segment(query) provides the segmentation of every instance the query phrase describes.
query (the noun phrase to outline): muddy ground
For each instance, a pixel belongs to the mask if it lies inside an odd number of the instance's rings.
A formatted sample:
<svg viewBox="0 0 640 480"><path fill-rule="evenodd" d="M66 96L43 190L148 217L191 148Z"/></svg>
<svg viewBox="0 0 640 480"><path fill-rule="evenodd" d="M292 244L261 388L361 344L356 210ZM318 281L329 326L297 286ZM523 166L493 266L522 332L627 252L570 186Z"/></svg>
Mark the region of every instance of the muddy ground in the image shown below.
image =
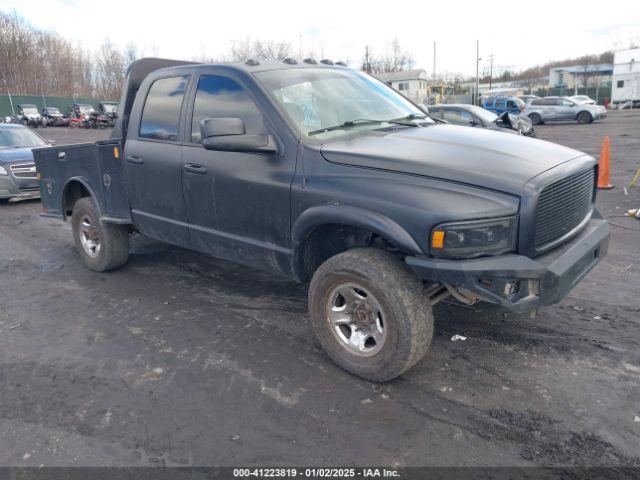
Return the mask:
<svg viewBox="0 0 640 480"><path fill-rule="evenodd" d="M86 269L75 252L69 224L39 217L39 201L0 205L0 465L386 465L393 466L434 465L577 465L640 466L640 232L613 227L609 255L561 304L541 310L535 315L513 315L491 307L464 307L443 303L436 307L435 339L425 359L399 379L382 385L365 382L340 370L321 351L308 325L305 287L273 276L136 236L128 265L113 273L99 274ZM634 187L626 197L621 188L640 166L640 112L614 112L604 121L589 125L566 124L538 126L539 136L597 155L604 135L611 136L614 190L599 192L598 206L604 215L621 215L624 209L640 206L640 188ZM106 137L109 131L73 131L51 128L39 132L62 143ZM623 227L640 229L640 222L626 218L609 219ZM468 336L466 341L451 342L453 334Z"/></svg>

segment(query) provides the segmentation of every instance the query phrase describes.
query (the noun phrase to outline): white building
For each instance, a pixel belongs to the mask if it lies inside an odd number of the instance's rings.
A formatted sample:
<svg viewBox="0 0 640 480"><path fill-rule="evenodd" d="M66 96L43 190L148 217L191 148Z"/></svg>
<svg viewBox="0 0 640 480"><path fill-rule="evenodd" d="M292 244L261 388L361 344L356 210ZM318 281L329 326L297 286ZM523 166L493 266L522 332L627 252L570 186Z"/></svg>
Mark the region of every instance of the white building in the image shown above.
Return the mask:
<svg viewBox="0 0 640 480"><path fill-rule="evenodd" d="M377 78L398 91L414 102L420 104L426 101L428 94L428 79L426 71L421 69L411 70L376 74Z"/></svg>
<svg viewBox="0 0 640 480"><path fill-rule="evenodd" d="M613 71L613 66L609 64L599 64L595 65L581 65L554 67L550 69L549 80L550 87L562 87L569 90L573 89L575 94L577 94L577 88L587 86L596 85L600 83L608 81Z"/></svg>
<svg viewBox="0 0 640 480"><path fill-rule="evenodd" d="M612 104L617 105L628 102L632 102L633 106L640 106L640 48L632 49L615 52L614 57L614 67L612 83Z"/></svg>

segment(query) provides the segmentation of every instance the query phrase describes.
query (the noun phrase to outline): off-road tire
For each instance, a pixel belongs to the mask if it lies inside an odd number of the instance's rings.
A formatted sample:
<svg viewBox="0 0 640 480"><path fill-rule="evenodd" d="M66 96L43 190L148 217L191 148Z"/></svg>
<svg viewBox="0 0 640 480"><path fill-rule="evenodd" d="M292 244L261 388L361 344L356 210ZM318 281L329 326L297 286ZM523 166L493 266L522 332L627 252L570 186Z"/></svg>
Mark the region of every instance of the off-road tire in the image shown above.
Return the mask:
<svg viewBox="0 0 640 480"><path fill-rule="evenodd" d="M402 261L389 252L372 248L359 248L346 251L327 260L315 272L309 288L309 307L312 325L316 336L325 352L343 369L366 380L381 382L392 380L415 365L425 354L430 346L433 334L433 317L431 304L424 291L424 285ZM334 334L328 317L331 291L343 283L360 285L373 294L384 312L384 325L387 330L386 339L380 350L373 356L361 357L349 351Z"/></svg>
<svg viewBox="0 0 640 480"><path fill-rule="evenodd" d="M587 111L583 111L577 114L577 122L580 124L586 124L590 123L594 120L593 119L592 115L588 112Z"/></svg>
<svg viewBox="0 0 640 480"><path fill-rule="evenodd" d="M72 228L75 245L84 263L89 269L102 272L118 268L125 264L128 258L129 250L129 226L107 223L100 223L99 214L92 198L85 197L78 200L74 205L72 213ZM95 256L90 256L81 241L81 222L82 218L87 218L97 234L100 244L99 250Z"/></svg>
<svg viewBox="0 0 640 480"><path fill-rule="evenodd" d="M543 123L542 120L541 116L537 113L531 113L530 115L529 113L529 118L531 121L533 125L539 125Z"/></svg>

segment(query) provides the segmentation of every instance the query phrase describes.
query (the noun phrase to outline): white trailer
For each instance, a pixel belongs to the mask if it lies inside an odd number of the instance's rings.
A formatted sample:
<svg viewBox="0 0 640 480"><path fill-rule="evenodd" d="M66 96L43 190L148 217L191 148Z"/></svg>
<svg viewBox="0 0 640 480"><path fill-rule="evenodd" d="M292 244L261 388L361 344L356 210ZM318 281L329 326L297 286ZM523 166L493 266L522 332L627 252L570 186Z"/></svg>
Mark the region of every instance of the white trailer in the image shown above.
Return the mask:
<svg viewBox="0 0 640 480"><path fill-rule="evenodd" d="M614 53L614 66L612 82L612 103L614 107L621 108L628 105L631 107L640 107L640 48L623 50Z"/></svg>

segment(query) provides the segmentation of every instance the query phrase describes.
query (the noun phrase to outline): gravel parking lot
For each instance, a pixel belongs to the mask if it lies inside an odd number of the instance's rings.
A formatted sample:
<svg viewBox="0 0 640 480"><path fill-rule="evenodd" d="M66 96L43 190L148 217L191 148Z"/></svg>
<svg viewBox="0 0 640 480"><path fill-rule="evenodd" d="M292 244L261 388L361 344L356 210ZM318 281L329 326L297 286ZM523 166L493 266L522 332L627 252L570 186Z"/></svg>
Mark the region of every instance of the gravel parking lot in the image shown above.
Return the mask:
<svg viewBox="0 0 640 480"><path fill-rule="evenodd" d="M575 465L640 466L640 248L640 221L615 217L609 256L560 304L529 315L514 315L489 306L465 307L443 302L436 307L436 328L432 349L418 366L390 384L367 383L340 370L322 353L308 325L306 287L264 273L135 236L129 263L122 269L104 275L87 270L74 250L69 224L39 217L39 201L0 205L0 465L387 465L391 466L436 465ZM626 208L640 207L640 186L622 192L640 166L640 112L624 111L591 125L559 124L536 126L540 137L598 155L603 136L610 135L614 191L599 191L598 206L605 216L621 216ZM60 144L106 138L109 130L48 129L38 132ZM454 333L466 336L466 341L451 342Z"/></svg>

